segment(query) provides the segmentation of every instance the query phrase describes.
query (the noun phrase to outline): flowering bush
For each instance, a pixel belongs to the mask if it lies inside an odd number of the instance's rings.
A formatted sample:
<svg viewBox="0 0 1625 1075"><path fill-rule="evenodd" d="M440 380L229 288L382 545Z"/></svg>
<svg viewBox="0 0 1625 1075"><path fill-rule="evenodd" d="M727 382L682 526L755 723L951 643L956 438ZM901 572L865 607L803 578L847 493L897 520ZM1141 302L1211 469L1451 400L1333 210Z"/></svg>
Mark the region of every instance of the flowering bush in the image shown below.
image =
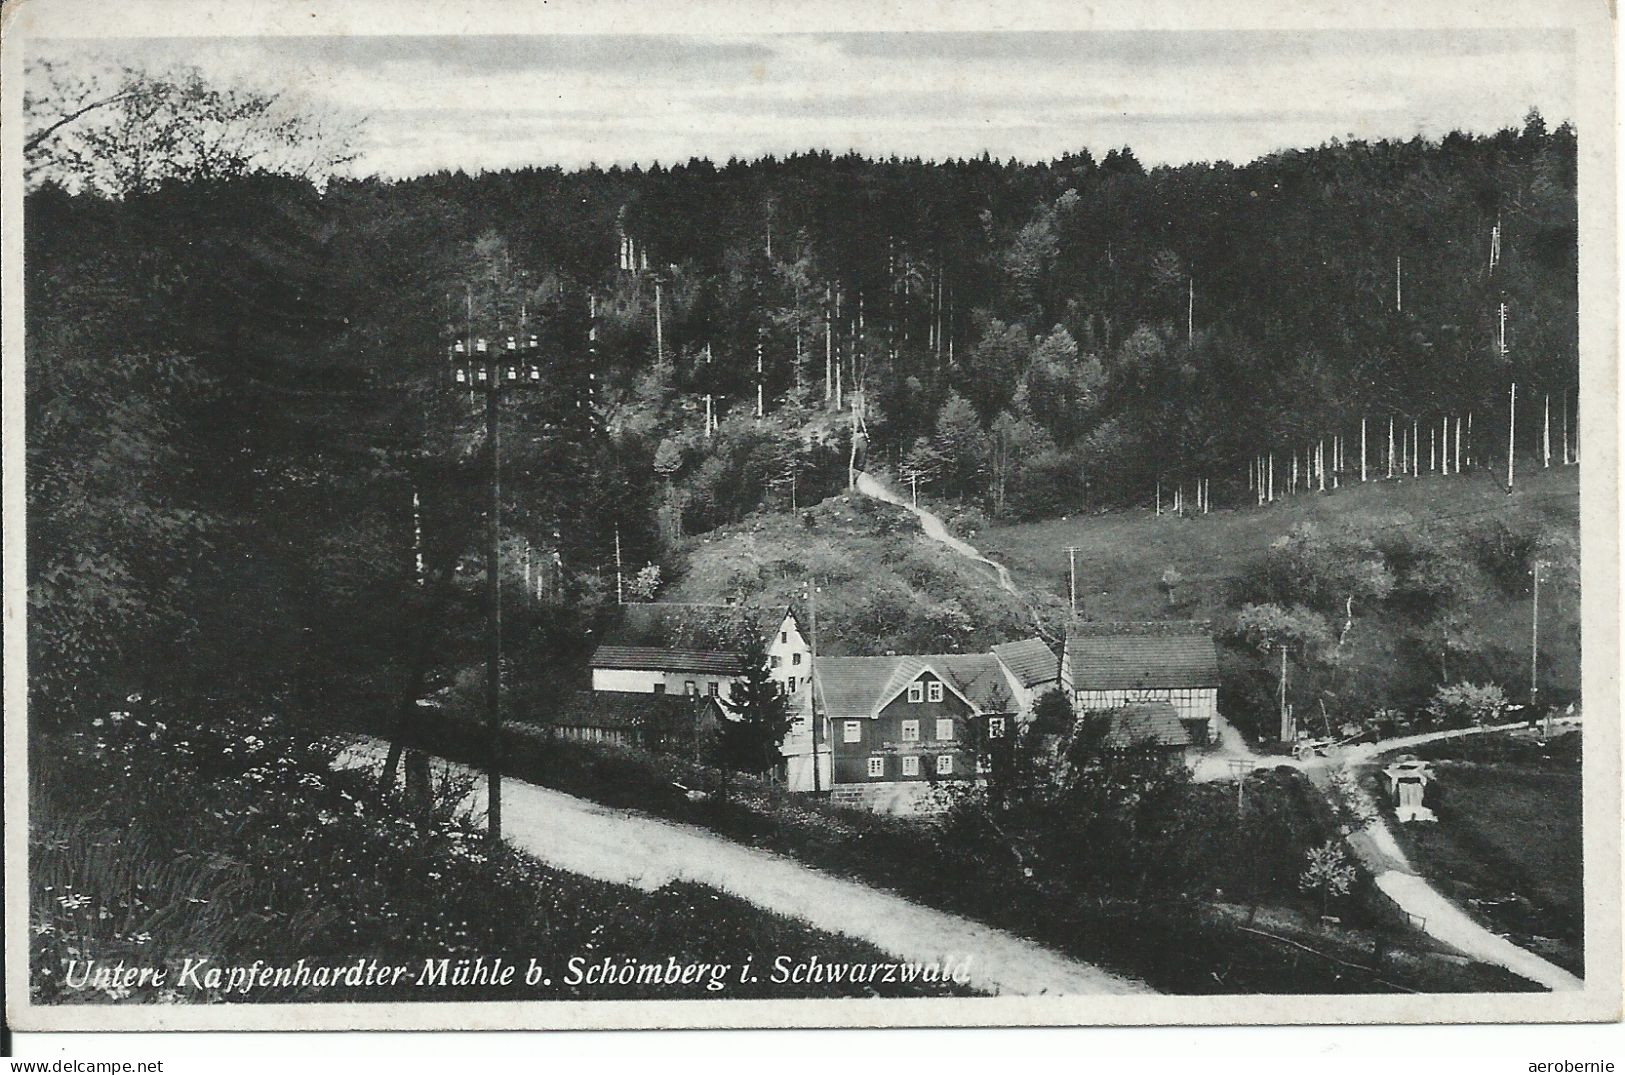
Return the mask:
<svg viewBox="0 0 1625 1075"><path fill-rule="evenodd" d="M504 845L493 846L456 806L469 790L444 776L426 814L374 794L368 769L334 765L342 744L267 715L217 712L193 720L148 703L98 720L82 732L36 739L31 769L52 778L33 787L30 872L33 993L40 1002L281 1001L543 999L703 995L704 985L459 987L294 987L258 989L248 995L113 983L100 987L66 980L71 963L160 967L206 956L218 965L307 961L329 966L368 958L399 965L466 956L504 957L523 967L532 956L562 968L567 957L718 962L800 953L865 961L882 957L867 946L818 932L698 886L677 884L649 894L552 870ZM761 983L731 983L729 996L841 995L840 985L774 985L763 976ZM933 995L953 987L920 984L889 987L895 995Z"/></svg>

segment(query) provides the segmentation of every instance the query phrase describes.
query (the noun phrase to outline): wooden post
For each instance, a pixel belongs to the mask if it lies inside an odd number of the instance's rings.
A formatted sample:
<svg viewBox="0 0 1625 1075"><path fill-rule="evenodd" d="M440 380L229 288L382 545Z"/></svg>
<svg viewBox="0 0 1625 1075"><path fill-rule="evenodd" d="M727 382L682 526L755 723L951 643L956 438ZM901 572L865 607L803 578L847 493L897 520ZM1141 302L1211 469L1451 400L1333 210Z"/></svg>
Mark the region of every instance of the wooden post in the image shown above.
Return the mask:
<svg viewBox="0 0 1625 1075"><path fill-rule="evenodd" d="M614 531L616 575L616 582L617 604L624 604L623 573L621 545L618 525Z"/></svg>
<svg viewBox="0 0 1625 1075"><path fill-rule="evenodd" d="M1507 456L1507 492L1512 493L1514 482L1515 431L1516 397L1516 383L1512 382L1510 390L1509 399L1509 442Z"/></svg>
<svg viewBox="0 0 1625 1075"><path fill-rule="evenodd" d="M657 355L657 363L663 363L663 325L661 307L661 282L658 275L655 279L655 320Z"/></svg>
<svg viewBox="0 0 1625 1075"><path fill-rule="evenodd" d="M501 484L501 452L498 404L501 364L491 363L492 375L486 390L486 431L490 454L490 504L488 514L486 581L486 595L488 606L486 690L489 761L487 777L488 795L488 834L493 841L501 839L501 779L499 763L501 756L501 607L500 571Z"/></svg>

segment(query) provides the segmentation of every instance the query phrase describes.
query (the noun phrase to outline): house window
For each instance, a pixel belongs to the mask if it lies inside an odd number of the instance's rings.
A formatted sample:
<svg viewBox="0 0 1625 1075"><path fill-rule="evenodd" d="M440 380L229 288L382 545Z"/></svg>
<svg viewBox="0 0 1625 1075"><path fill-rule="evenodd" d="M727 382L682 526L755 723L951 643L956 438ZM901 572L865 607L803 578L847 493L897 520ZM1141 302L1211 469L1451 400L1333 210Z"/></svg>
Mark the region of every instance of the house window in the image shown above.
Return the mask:
<svg viewBox="0 0 1625 1075"><path fill-rule="evenodd" d="M788 631L781 631L781 643L788 643Z"/></svg>
<svg viewBox="0 0 1625 1075"><path fill-rule="evenodd" d="M916 719L901 721L901 737L904 742L915 742L919 741L920 735L920 722Z"/></svg>
<svg viewBox="0 0 1625 1075"><path fill-rule="evenodd" d="M716 681L709 681L707 685L708 694L712 697L717 697L719 693L719 683Z"/></svg>
<svg viewBox="0 0 1625 1075"><path fill-rule="evenodd" d="M928 691L928 697L930 702L941 702L944 696L943 685L940 681L934 681L929 684Z"/></svg>
<svg viewBox="0 0 1625 1075"><path fill-rule="evenodd" d="M666 685L662 682L653 684L653 693L659 695L664 695L666 692Z"/></svg>
<svg viewBox="0 0 1625 1075"><path fill-rule="evenodd" d="M953 756L945 754L943 755L938 755L936 759L936 772L940 775L947 775L952 774L954 770L953 763Z"/></svg>
<svg viewBox="0 0 1625 1075"><path fill-rule="evenodd" d="M782 657L779 655L772 655L770 658L770 668L777 668L781 666L782 662Z"/></svg>
<svg viewBox="0 0 1625 1075"><path fill-rule="evenodd" d="M908 701L911 703L918 703L923 701L924 697L924 685L920 682L910 683L908 690Z"/></svg>
<svg viewBox="0 0 1625 1075"><path fill-rule="evenodd" d="M847 743L855 743L861 741L861 721L853 720L848 720L843 722L843 741Z"/></svg>
<svg viewBox="0 0 1625 1075"><path fill-rule="evenodd" d="M990 739L1002 738L1005 733L1005 718L1001 717L991 717L988 721L988 735Z"/></svg>
<svg viewBox="0 0 1625 1075"><path fill-rule="evenodd" d="M694 696L698 694L698 690L697 681L689 680L685 682L685 695Z"/></svg>
<svg viewBox="0 0 1625 1075"><path fill-rule="evenodd" d="M920 771L919 762L919 757L916 755L905 755L902 759L902 774L905 776L918 776Z"/></svg>
<svg viewBox="0 0 1625 1075"><path fill-rule="evenodd" d="M871 777L879 777L884 776L884 756L875 755L868 758L867 767L867 774Z"/></svg>
<svg viewBox="0 0 1625 1075"><path fill-rule="evenodd" d="M799 651L792 654L792 666L799 666L802 662L802 655Z"/></svg>
<svg viewBox="0 0 1625 1075"><path fill-rule="evenodd" d="M955 721L951 718L939 718L936 722L936 739L950 741L955 738Z"/></svg>

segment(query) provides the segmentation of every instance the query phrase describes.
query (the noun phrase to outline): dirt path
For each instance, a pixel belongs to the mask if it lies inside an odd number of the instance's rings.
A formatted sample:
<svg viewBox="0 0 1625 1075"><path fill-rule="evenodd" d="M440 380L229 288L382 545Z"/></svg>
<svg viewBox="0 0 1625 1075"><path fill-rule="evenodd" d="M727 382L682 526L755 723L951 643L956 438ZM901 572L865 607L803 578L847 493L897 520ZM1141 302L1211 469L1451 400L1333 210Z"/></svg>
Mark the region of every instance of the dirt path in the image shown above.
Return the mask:
<svg viewBox="0 0 1625 1075"><path fill-rule="evenodd" d="M1007 568L985 556L973 546L953 535L939 517L930 511L915 506L900 494L892 490L868 473L861 471L857 473L856 489L860 494L901 507L912 513L919 519L923 532L929 537L947 546L963 556L992 569L999 586L1008 593L1025 601L1025 596L1017 589Z"/></svg>
<svg viewBox="0 0 1625 1075"><path fill-rule="evenodd" d="M1371 874L1379 889L1411 916L1414 924L1424 932L1481 962L1496 965L1554 991L1583 989L1582 979L1484 927L1422 877L1406 857L1385 818L1379 815L1361 830L1352 833L1347 843ZM1424 733L1347 748L1337 760L1353 764L1371 763L1386 755L1429 743L1527 727L1525 721L1512 724ZM1299 766L1322 793L1331 796L1329 759L1317 759ZM1554 723L1575 723L1579 718L1564 718Z"/></svg>
<svg viewBox="0 0 1625 1075"><path fill-rule="evenodd" d="M1136 994L1153 992L1143 984L1070 959L1034 943L972 921L917 905L896 895L828 875L780 855L740 845L701 828L674 823L611 808L510 778L503 782L504 837L515 846L556 867L598 879L653 890L678 877L723 890L773 912L799 919L823 930L864 940L903 961L969 960L970 986L991 994L1020 995ZM347 755L356 762L375 765L386 749L380 743L362 743ZM483 780L469 803L476 815L485 811Z"/></svg>

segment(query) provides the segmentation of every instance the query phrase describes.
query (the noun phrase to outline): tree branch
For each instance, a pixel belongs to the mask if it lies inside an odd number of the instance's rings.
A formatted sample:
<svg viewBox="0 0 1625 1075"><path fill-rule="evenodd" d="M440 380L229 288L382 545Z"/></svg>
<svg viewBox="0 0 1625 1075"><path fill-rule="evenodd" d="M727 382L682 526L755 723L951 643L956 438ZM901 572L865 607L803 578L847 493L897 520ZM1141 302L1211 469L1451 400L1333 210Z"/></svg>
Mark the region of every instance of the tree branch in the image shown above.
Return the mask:
<svg viewBox="0 0 1625 1075"><path fill-rule="evenodd" d="M24 150L25 155L32 153L59 130L87 114L100 108L106 107L131 96L135 91L130 87L116 93L92 102L64 115L43 129L25 139Z"/></svg>

